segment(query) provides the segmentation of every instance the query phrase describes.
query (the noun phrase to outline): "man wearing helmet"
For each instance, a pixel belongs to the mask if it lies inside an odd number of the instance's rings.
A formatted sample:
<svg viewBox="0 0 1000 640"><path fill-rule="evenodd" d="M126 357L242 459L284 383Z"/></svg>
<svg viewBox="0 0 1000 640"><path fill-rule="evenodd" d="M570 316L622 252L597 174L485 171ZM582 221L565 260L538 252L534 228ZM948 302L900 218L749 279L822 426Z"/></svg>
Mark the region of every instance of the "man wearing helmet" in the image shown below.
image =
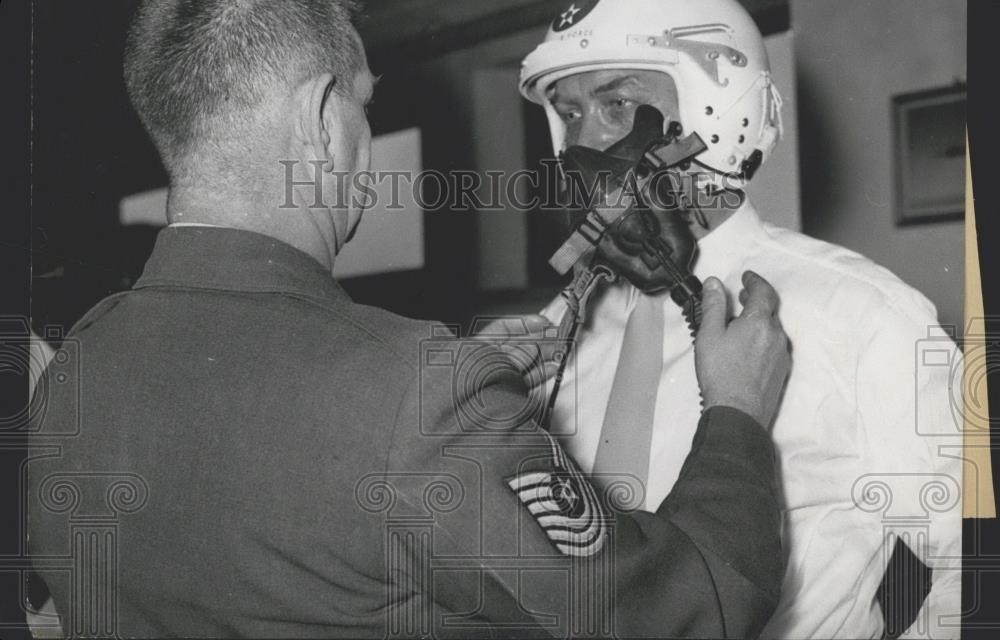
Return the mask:
<svg viewBox="0 0 1000 640"><path fill-rule="evenodd" d="M694 274L703 280L714 275L731 287L750 269L769 279L781 297L780 319L794 348L792 372L773 429L784 496L784 544L788 562L781 602L762 637L878 637L889 630L878 598L900 519L920 522L920 535L907 536L908 546L933 572L932 587L908 635L957 638L960 607L960 462L957 454L945 456L924 432L946 433L951 420L947 366L939 372L915 371L914 347L938 323L932 303L886 270L852 252L763 222L741 189L772 153L781 133L781 97L772 82L762 37L751 17L736 0L575 0L558 13L543 43L523 63L520 92L547 110L556 154L576 145L603 151L630 133L638 106L652 105L686 134L696 134L707 148L683 166L701 212L689 225L699 242ZM581 465L596 475L605 448L617 438L638 440L639 455L623 469L645 477L647 504L657 504L675 486L700 412L690 335L680 308L666 297L652 299L662 308L663 349L649 393L650 435L619 434L611 417L624 365L641 357L628 348L628 328L651 300L630 283L621 282L596 289L553 411L552 428ZM892 508L874 505L870 492L877 486L887 492ZM646 330L645 352L658 353L660 333ZM542 313L559 323L564 307L558 300ZM928 507L926 495L932 485L943 499ZM644 411L632 401L636 416Z"/></svg>

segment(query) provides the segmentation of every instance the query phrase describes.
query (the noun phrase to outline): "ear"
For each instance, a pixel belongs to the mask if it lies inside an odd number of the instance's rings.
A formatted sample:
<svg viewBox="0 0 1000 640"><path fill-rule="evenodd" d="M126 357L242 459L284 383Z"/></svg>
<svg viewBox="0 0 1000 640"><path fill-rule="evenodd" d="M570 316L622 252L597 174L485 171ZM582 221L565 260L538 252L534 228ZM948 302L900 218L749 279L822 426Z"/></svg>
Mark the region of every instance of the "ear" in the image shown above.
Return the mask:
<svg viewBox="0 0 1000 640"><path fill-rule="evenodd" d="M333 171L333 155L331 149L331 133L328 127L328 120L324 116L328 108L335 107L331 98L336 81L333 75L328 73L313 77L302 84L296 92L296 101L299 108L295 128L298 143L301 147L303 156L311 160L324 160L324 170Z"/></svg>

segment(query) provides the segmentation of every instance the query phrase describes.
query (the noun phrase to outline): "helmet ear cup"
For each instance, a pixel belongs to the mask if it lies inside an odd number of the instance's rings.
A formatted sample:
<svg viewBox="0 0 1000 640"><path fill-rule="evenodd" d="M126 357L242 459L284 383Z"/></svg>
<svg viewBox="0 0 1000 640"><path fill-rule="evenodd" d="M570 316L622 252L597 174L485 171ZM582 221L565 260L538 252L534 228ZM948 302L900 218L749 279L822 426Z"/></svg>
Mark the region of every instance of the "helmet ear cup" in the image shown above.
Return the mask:
<svg viewBox="0 0 1000 640"><path fill-rule="evenodd" d="M643 69L664 72L674 80L679 97L679 118L687 133L697 133L709 146L696 160L711 173L711 183L722 188L741 188L769 157L781 135L781 98L772 83L768 58L759 29L738 0L602 0L576 3L573 8L590 7L585 16L579 12L572 28L550 29L545 41L526 57L522 65L520 90L525 97L546 107L555 153L562 151L565 138L565 125L548 102L546 92L559 79L579 73L612 69Z"/></svg>

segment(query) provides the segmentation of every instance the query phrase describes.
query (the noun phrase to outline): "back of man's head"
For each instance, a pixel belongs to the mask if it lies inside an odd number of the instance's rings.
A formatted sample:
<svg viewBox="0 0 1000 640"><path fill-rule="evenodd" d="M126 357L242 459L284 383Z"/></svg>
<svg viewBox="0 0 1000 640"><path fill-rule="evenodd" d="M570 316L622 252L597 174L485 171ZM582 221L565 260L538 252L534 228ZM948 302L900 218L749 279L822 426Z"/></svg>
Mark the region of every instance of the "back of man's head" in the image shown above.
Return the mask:
<svg viewBox="0 0 1000 640"><path fill-rule="evenodd" d="M359 8L359 0L144 0L130 28L125 54L125 78L130 99L157 148L173 182L212 169L203 163L241 162L241 156L274 143L267 140L281 104L302 81L319 74L332 73L336 79L335 91L348 91L362 59L361 45L353 24Z"/></svg>

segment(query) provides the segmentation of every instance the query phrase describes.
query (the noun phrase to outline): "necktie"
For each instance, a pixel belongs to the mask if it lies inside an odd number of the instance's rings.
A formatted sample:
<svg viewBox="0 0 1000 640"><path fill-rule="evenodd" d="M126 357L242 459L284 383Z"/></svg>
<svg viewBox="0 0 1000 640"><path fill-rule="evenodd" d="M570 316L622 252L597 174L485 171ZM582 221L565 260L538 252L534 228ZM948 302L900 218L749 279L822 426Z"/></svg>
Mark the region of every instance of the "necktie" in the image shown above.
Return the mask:
<svg viewBox="0 0 1000 640"><path fill-rule="evenodd" d="M594 479L598 485L605 488L622 479L623 474L634 476L642 483L643 490L635 494L636 498L641 498L647 480L654 413L663 362L664 316L664 296L654 297L640 294L627 323L609 402L605 414L593 470ZM642 506L641 501L628 501L638 508Z"/></svg>

